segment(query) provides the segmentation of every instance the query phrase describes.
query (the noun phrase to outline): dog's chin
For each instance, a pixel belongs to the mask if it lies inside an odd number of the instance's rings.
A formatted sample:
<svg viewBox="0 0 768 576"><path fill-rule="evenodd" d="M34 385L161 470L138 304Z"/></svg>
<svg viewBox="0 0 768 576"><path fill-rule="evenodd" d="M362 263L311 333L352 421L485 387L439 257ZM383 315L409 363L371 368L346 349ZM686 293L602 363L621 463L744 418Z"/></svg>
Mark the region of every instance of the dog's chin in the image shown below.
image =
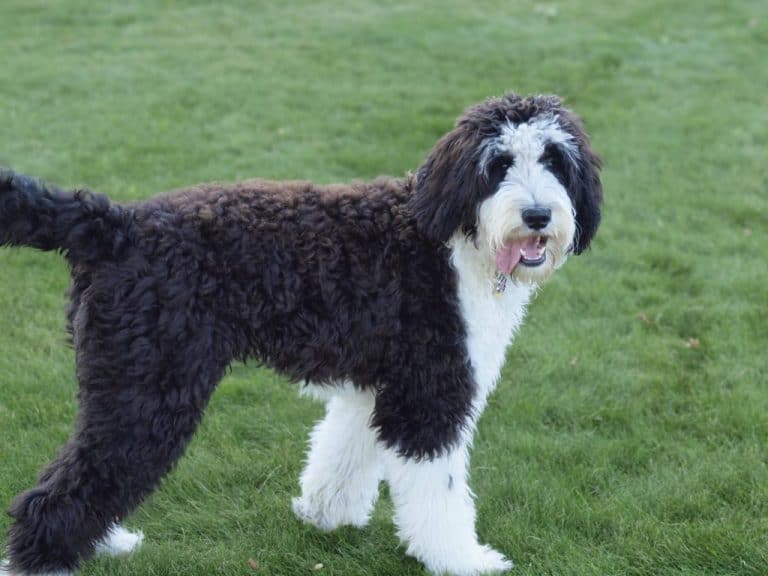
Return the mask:
<svg viewBox="0 0 768 576"><path fill-rule="evenodd" d="M541 257L534 260L530 260L522 258L514 268L508 275L515 282L519 284L537 285L543 282L549 278L555 270L553 254L547 249Z"/></svg>

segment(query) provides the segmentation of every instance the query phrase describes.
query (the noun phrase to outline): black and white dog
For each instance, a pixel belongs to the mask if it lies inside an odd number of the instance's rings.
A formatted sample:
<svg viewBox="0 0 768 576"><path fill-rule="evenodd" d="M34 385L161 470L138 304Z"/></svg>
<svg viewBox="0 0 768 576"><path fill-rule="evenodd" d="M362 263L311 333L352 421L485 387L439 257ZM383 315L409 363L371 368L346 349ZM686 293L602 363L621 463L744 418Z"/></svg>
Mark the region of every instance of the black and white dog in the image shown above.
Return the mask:
<svg viewBox="0 0 768 576"><path fill-rule="evenodd" d="M312 432L308 459L293 508L298 517L324 530L367 523L382 479L390 484L399 536L408 551L435 573L482 574L512 567L503 555L477 541L473 500L467 481L471 437L533 290L572 254L587 249L600 221L600 163L579 120L556 97L505 95L470 108L438 143L416 175L340 186L252 181L231 185L204 185L162 195L143 203L122 205L86 191L63 191L8 171L0 172L0 244L63 251L72 272L68 324L77 359L79 410L73 434L30 491L19 495L9 510L15 520L7 535L5 575L66 575L95 552L118 553L135 549L143 538L122 528L120 524L160 482L184 451L220 378L231 361L255 358L328 398L327 414Z"/></svg>

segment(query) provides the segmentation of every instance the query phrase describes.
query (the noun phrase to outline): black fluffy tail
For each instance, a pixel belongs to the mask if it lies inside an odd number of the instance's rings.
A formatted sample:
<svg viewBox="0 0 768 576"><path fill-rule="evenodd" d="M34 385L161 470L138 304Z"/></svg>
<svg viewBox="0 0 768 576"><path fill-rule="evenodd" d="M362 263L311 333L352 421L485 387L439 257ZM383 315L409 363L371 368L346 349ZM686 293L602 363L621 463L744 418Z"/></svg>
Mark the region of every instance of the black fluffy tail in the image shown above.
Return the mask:
<svg viewBox="0 0 768 576"><path fill-rule="evenodd" d="M108 258L124 244L126 231L126 215L123 208L110 202L106 196L82 190L68 191L45 185L38 180L0 168L0 245L28 246L44 250L58 250L66 252L73 261L84 261Z"/></svg>

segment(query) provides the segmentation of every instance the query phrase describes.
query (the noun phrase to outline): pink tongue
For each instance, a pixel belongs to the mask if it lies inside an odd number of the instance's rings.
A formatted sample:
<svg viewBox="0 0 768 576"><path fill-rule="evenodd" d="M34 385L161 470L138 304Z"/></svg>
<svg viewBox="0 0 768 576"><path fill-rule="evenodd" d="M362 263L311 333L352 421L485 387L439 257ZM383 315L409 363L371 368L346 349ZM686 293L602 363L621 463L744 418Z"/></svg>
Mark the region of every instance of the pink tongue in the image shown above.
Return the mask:
<svg viewBox="0 0 768 576"><path fill-rule="evenodd" d="M499 271L505 274L510 274L521 259L521 253L520 251L525 241L518 241L509 246L505 246L496 252L496 264Z"/></svg>
<svg viewBox="0 0 768 576"><path fill-rule="evenodd" d="M505 274L510 274L520 261L522 254L528 260L538 260L541 256L542 250L539 246L539 240L535 237L531 237L518 241L508 246L502 247L496 254L496 264L499 271Z"/></svg>

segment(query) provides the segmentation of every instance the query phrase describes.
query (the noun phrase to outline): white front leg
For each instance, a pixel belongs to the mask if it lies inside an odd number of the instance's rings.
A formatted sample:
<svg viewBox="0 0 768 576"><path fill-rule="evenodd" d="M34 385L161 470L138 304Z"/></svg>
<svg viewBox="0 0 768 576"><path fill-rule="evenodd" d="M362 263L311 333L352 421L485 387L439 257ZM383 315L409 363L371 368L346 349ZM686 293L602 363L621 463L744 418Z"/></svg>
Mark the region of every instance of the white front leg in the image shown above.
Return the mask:
<svg viewBox="0 0 768 576"><path fill-rule="evenodd" d="M475 531L475 509L472 494L467 482L469 457L468 438L464 443L443 456L430 460L418 461L403 459L390 451L386 451L386 474L395 508L395 521L400 539L406 546L406 552L421 561L434 574L449 574L459 576L479 575L509 570L514 565L501 554L488 546L479 544Z"/></svg>
<svg viewBox="0 0 768 576"><path fill-rule="evenodd" d="M314 525L323 530L330 530L343 525L366 526L379 493L378 483L381 477L380 451L376 444L376 435L369 425L375 399L371 393L358 391L350 387L341 391L329 400L325 418L318 423L311 434L307 463L301 475L300 481L302 494L293 500L293 511L298 518Z"/></svg>

